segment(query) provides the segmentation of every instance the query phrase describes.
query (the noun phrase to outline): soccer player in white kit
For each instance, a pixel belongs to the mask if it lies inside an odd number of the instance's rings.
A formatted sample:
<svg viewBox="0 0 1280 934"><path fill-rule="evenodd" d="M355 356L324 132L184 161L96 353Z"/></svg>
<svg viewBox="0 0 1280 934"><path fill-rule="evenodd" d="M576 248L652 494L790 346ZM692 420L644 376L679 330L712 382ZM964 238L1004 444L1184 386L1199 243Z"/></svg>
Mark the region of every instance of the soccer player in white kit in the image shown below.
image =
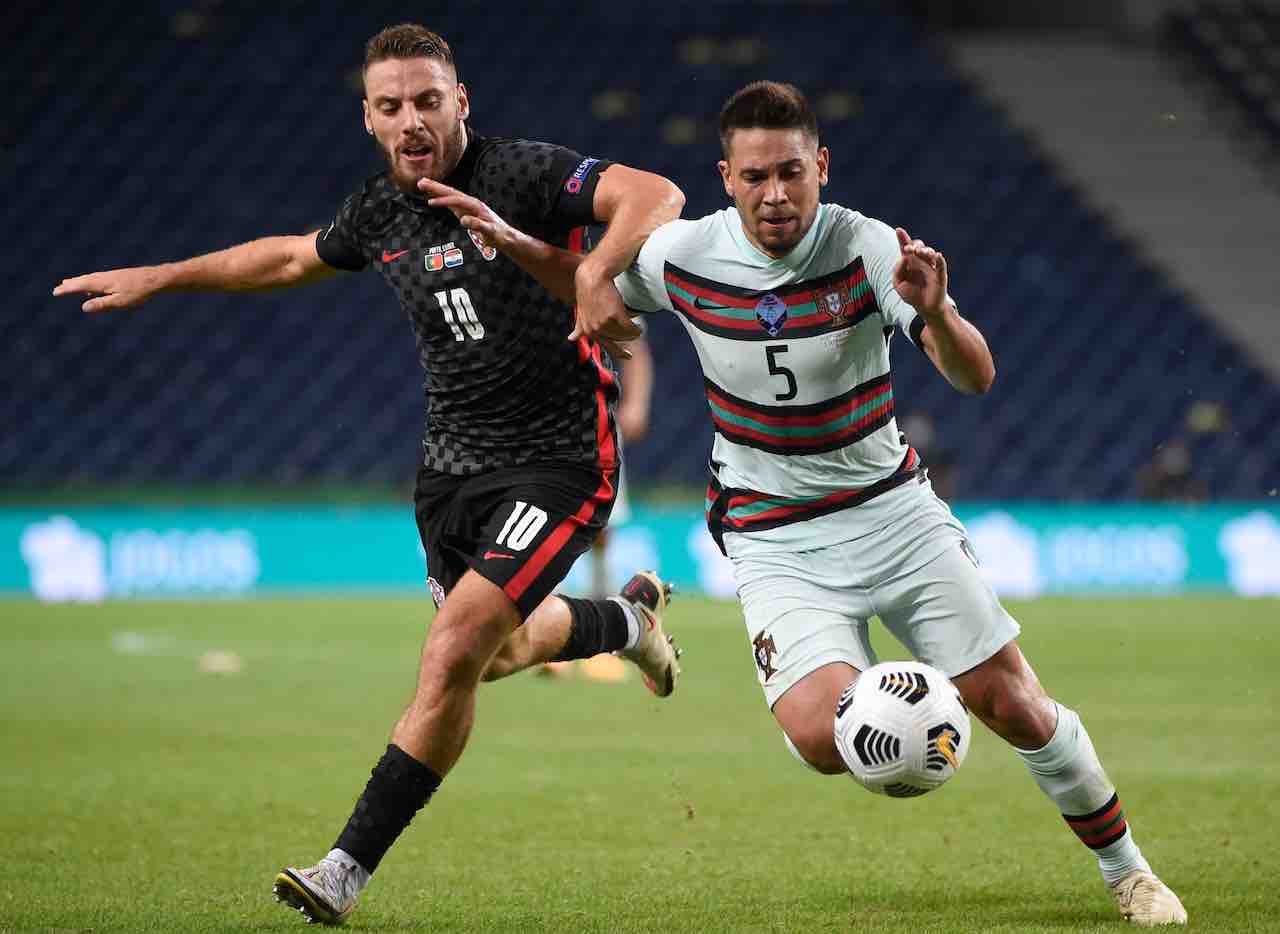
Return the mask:
<svg viewBox="0 0 1280 934"><path fill-rule="evenodd" d="M932 491L920 459L896 428L889 347L897 331L928 356L942 375L959 391L982 395L995 379L993 360L984 339L947 294L948 269L942 254L899 229L819 198L830 160L805 97L791 85L756 81L733 95L720 113L721 176L733 206L697 220L674 220L654 231L616 284L630 312L675 312L696 346L715 432L706 510L712 534L732 561L760 683L792 753L819 773L843 774L848 770L834 740L834 712L841 693L875 658L866 630L874 614L914 656L950 676L970 710L1011 746L1084 844L1092 849L1122 915L1138 926L1186 923L1186 913L1176 895L1152 872L1134 840L1119 801L1077 713L1048 697L1015 640L1020 630L980 574L963 526ZM448 197L440 202L472 218L468 223L519 262L550 248L508 227L484 207ZM578 328L589 336L618 334L616 319L583 320ZM566 281L547 285L572 295L572 259L565 256Z"/></svg>

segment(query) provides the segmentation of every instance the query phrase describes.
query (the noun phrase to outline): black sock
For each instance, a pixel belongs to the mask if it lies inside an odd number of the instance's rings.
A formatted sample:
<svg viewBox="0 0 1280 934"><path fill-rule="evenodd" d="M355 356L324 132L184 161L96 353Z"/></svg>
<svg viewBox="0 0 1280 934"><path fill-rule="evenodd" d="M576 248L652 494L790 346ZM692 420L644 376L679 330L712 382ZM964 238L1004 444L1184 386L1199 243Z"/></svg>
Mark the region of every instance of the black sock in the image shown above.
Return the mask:
<svg viewBox="0 0 1280 934"><path fill-rule="evenodd" d="M595 655L624 648L629 638L629 630L626 616L621 606L614 600L588 600L557 595L570 609L572 620L571 630L568 640L554 660L563 661L581 658L589 658Z"/></svg>
<svg viewBox="0 0 1280 934"><path fill-rule="evenodd" d="M348 821L334 846L345 851L372 875L389 848L438 788L442 780L435 772L393 744L389 744L386 751L372 771L371 776Z"/></svg>

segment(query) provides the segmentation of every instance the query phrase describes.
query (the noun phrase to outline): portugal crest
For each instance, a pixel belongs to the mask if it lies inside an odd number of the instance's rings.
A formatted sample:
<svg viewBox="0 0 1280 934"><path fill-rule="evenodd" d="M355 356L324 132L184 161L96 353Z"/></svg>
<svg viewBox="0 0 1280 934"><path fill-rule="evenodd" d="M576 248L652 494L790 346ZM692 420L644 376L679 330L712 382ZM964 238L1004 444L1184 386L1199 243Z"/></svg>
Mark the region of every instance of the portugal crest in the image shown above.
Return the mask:
<svg viewBox="0 0 1280 934"><path fill-rule="evenodd" d="M784 327L788 317L788 310L784 301L774 294L769 293L759 300L755 307L756 319L771 337L776 336Z"/></svg>
<svg viewBox="0 0 1280 934"><path fill-rule="evenodd" d="M762 630L753 640L754 655L757 666L762 673L766 682L776 673L776 669L772 666L772 660L778 652L771 636Z"/></svg>
<svg viewBox="0 0 1280 934"><path fill-rule="evenodd" d="M821 308L835 321L840 321L844 316L849 297L847 288L842 287L835 290L827 292L821 297Z"/></svg>

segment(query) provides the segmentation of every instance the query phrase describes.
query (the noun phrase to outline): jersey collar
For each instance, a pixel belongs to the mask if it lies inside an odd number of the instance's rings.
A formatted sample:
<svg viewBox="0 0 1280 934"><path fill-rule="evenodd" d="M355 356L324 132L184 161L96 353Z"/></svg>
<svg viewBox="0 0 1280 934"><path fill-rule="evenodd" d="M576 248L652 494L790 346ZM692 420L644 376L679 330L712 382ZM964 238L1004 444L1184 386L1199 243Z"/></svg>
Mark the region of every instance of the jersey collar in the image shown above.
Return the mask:
<svg viewBox="0 0 1280 934"><path fill-rule="evenodd" d="M825 225L826 205L820 203L814 222L796 247L782 257L773 257L761 251L749 238L743 229L741 217L736 208L728 208L727 226L731 236L740 253L754 265L780 269L798 270L804 266L812 256L820 239L820 228Z"/></svg>
<svg viewBox="0 0 1280 934"><path fill-rule="evenodd" d="M469 124L463 124L467 139L467 143L461 158L452 173L444 179L444 183L460 191L469 191L472 177L478 160L484 137L473 131Z"/></svg>

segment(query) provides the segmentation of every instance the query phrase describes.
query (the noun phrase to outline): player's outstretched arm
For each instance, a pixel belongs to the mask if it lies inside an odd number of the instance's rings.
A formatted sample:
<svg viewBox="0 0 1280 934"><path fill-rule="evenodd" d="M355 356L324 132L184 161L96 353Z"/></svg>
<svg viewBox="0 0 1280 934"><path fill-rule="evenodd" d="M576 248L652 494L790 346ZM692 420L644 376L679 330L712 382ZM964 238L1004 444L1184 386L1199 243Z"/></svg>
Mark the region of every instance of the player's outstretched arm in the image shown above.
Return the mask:
<svg viewBox="0 0 1280 934"><path fill-rule="evenodd" d="M593 211L596 219L608 225L604 235L576 272L577 324L569 339L584 335L591 339L601 335L621 339L633 339L642 332L632 323L614 283L614 278L629 266L650 234L661 225L678 217L685 203L683 192L672 182L661 176L616 164L608 167L601 175L593 197Z"/></svg>
<svg viewBox="0 0 1280 934"><path fill-rule="evenodd" d="M82 304L82 310L91 313L140 305L154 295L169 291L234 291L267 289L299 285L325 278L339 271L320 260L316 247L317 232L304 235L269 237L238 245L227 249L177 262L153 266L125 268L88 274L65 279L54 288L53 295L83 294L93 296Z"/></svg>
<svg viewBox="0 0 1280 934"><path fill-rule="evenodd" d="M509 258L540 283L557 298L571 306L575 303L575 274L584 257L579 254L552 246L513 227L500 217L483 201L435 180L423 179L418 182L418 189L428 196L428 205L450 209L463 226Z"/></svg>
<svg viewBox="0 0 1280 934"><path fill-rule="evenodd" d="M995 377L994 363L988 347L980 331L961 316L947 296L947 266L943 254L918 240L913 240L903 228L895 228L902 254L893 271L893 284L899 295L919 313L925 325L921 333L921 342L924 350L936 367L954 388L970 394L984 394L990 389Z"/></svg>

